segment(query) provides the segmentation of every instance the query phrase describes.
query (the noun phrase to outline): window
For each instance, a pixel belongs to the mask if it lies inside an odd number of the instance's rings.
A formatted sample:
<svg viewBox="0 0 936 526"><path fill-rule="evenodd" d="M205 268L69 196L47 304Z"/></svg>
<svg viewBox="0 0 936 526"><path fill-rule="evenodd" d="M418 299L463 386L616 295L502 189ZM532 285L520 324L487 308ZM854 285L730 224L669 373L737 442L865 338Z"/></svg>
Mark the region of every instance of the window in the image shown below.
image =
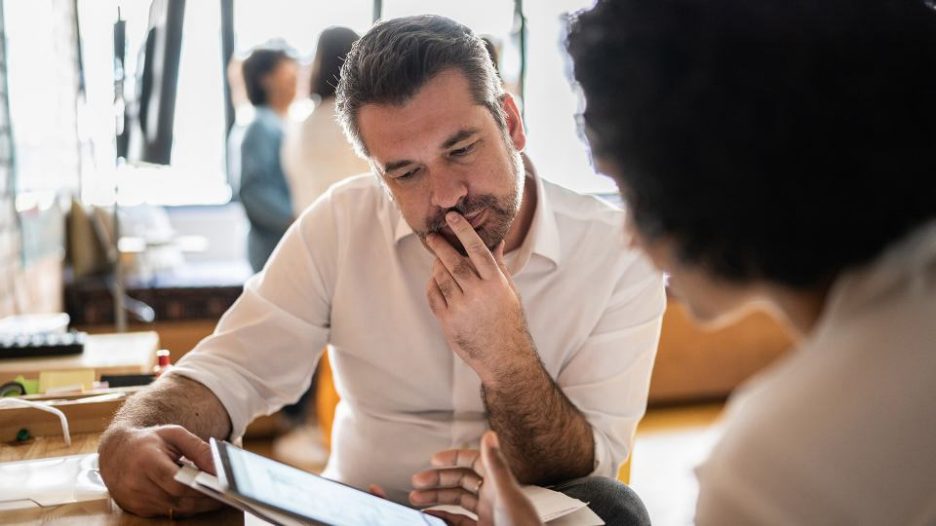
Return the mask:
<svg viewBox="0 0 936 526"><path fill-rule="evenodd" d="M236 40L235 54L244 56L252 48L271 40L282 39L297 51L301 57L311 60L318 37L322 30L331 26L347 26L362 35L371 25L373 4L372 0L309 1L305 0L267 0L263 2L235 0L234 20Z"/></svg>
<svg viewBox="0 0 936 526"><path fill-rule="evenodd" d="M13 130L17 191L24 199L41 198L37 194L47 194L42 199L48 199L48 195L77 189L79 169L78 139L76 129L76 106L78 86L77 55L74 42L73 11L66 9L56 9L54 0L41 0L26 2L3 2L6 29L8 85L10 104L10 119Z"/></svg>
<svg viewBox="0 0 936 526"><path fill-rule="evenodd" d="M362 35L370 27L373 17L373 0L346 0L323 2L310 2L306 0L274 0L263 2L235 1L234 30L236 37L235 59L238 63L255 47L272 42L285 43L297 53L301 69L299 75L296 100L291 111L291 118L297 121L304 119L312 109L312 102L309 98L309 86L312 62L320 33L330 26L345 26ZM252 120L253 110L244 94L237 96L238 87L232 87L238 123L245 126ZM243 83L238 77L231 81L235 85Z"/></svg>
<svg viewBox="0 0 936 526"><path fill-rule="evenodd" d="M5 183L14 182L12 187L5 188L4 192L14 192L23 267L27 267L36 261L60 258L63 250L64 224L61 205L67 205L63 198L75 193L80 185L79 172L80 162L76 115L76 108L79 83L74 11L72 3L53 0L39 0L28 2L3 2L6 56L5 73L9 103L9 129L4 126L6 133L12 132L12 152L7 141L0 143L0 158L7 164L1 172ZM3 248L10 250L17 234L8 222L10 210L4 210ZM5 275L18 263L7 261ZM7 171L11 157L14 170L12 179Z"/></svg>
<svg viewBox="0 0 936 526"><path fill-rule="evenodd" d="M82 141L82 195L87 202L110 203L118 183L122 203L183 204L225 203L232 197L225 170L226 144L224 122L223 69L221 65L220 6L215 2L186 2L171 166L167 168L128 166L117 169L114 162L115 111L113 101L113 24L117 15L114 5L93 0L78 0L87 95L85 104L79 104L78 128ZM527 21L527 70L523 105L528 132L528 151L545 177L565 186L585 192L614 192L613 182L594 173L574 119L581 103L570 85L567 60L560 40L563 30L562 14L588 6L590 0L560 0L553 2L524 2ZM374 6L373 0L314 2L303 0L272 0L261 2L238 0L234 1L235 58L243 58L253 47L274 40L283 40L297 52L305 69L301 72L294 118L301 119L312 109L307 97L308 69L320 31L332 25L345 25L362 34L370 27ZM490 36L499 49L502 75L510 91L518 92L520 67L519 28L513 0L480 0L473 2L414 0L384 0L381 15L387 18L428 12L448 16L473 28L478 34ZM117 0L127 27L127 91L132 92L138 54L147 28L149 2ZM233 92L239 122L250 121L251 108ZM33 5L33 2L13 2L9 5Z"/></svg>
<svg viewBox="0 0 936 526"><path fill-rule="evenodd" d="M86 104L80 111L80 120L89 144L84 153L88 159L82 191L84 201L97 204L112 204L116 186L122 204L218 204L228 202L231 192L225 177L225 133L221 43L220 8L217 2L185 2L185 9L175 111L171 165L166 167L129 164L117 167L115 161L116 110L114 103L114 68L113 25L117 18L117 7L126 23L125 92L129 97L136 92L136 71L148 28L150 2L120 1L116 5L92 0L79 0L79 19L87 92Z"/></svg>
<svg viewBox="0 0 936 526"><path fill-rule="evenodd" d="M615 183L609 178L595 173L584 139L580 136L575 116L583 110L580 99L571 84L571 66L564 48L564 14L591 6L591 0L560 0L547 2L524 2L528 31L526 94L526 121L528 129L528 152L538 166L549 166L548 179L579 192L598 193L616 193Z"/></svg>

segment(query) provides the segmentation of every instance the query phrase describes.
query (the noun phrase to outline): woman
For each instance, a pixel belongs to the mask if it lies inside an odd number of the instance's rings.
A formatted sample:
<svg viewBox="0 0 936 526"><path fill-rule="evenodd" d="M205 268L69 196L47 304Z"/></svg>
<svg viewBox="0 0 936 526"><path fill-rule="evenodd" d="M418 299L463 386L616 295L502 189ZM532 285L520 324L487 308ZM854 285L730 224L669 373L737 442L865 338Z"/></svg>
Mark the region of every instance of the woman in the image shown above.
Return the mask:
<svg viewBox="0 0 936 526"><path fill-rule="evenodd" d="M919 1L720 0L715 2L603 0L574 22L567 44L588 105L583 120L600 171L615 177L627 205L632 238L671 279L670 286L699 319L715 323L756 303L766 304L799 336L798 349L736 391L729 404L722 438L698 471L697 524L936 524L936 454L936 380L936 90L936 14ZM487 435L482 444L481 522L502 525L539 524L498 453L495 436Z"/></svg>
<svg viewBox="0 0 936 526"><path fill-rule="evenodd" d="M280 239L294 219L290 193L280 162L284 120L296 93L297 67L296 61L284 49L258 48L253 51L243 63L242 70L248 98L255 109L254 119L245 130L241 144L240 183L239 195L250 223L248 238L248 258L254 271L260 271Z"/></svg>
<svg viewBox="0 0 936 526"><path fill-rule="evenodd" d="M335 91L344 59L353 44L359 37L353 30L343 27L330 27L322 32L318 40L312 71L310 84L311 94L316 103L314 110L296 129L287 134L283 155L283 164L292 193L294 210L301 211L307 207L333 184L347 177L368 172L369 167L362 157L357 156L345 136L335 117Z"/></svg>

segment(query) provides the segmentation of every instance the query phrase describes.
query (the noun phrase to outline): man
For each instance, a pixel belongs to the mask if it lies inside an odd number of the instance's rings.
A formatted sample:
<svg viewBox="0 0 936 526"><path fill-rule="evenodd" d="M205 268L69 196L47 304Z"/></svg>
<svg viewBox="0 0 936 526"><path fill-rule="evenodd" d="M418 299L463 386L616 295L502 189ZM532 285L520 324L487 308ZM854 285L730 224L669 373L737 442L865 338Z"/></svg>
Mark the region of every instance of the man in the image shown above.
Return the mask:
<svg viewBox="0 0 936 526"><path fill-rule="evenodd" d="M338 112L349 136L377 173L335 185L291 227L263 272L249 281L241 298L220 321L217 330L144 395L127 403L101 442L101 473L118 503L137 514L195 513L206 504L170 480L180 454L209 469L203 441L209 436L238 438L251 419L295 400L307 386L323 347L327 342L341 400L333 425L333 451L325 475L362 488L377 483L393 500L406 501L412 474L427 467L431 454L441 449L476 446L486 428L500 432L504 451L525 483L550 484L593 475L612 476L628 453L635 426L643 412L665 302L661 277L631 251L608 253L606 245L624 245L621 212L593 198L580 196L542 180L520 154L527 138L515 102L503 92L482 41L463 26L442 17L423 16L386 21L375 26L356 43L343 68L338 93ZM482 480L456 476L455 487L440 489L435 498L464 498L458 486L476 496ZM574 487L602 485L592 477Z"/></svg>
<svg viewBox="0 0 936 526"><path fill-rule="evenodd" d="M755 304L767 305L798 339L797 348L732 394L719 443L697 471L699 489L695 525L800 524L936 524L936 457L931 452L936 440L936 224L936 76L928 73L936 62L936 16L930 3L913 0L849 1L730 0L698 1L600 0L572 24L568 44L576 77L587 100L584 119L596 164L615 178L628 202L634 241L670 278L670 286L698 320L716 322ZM493 433L483 439L481 460L471 464L486 477L478 508L481 524L504 526L540 524L513 479ZM453 523L470 524L467 519L449 516Z"/></svg>

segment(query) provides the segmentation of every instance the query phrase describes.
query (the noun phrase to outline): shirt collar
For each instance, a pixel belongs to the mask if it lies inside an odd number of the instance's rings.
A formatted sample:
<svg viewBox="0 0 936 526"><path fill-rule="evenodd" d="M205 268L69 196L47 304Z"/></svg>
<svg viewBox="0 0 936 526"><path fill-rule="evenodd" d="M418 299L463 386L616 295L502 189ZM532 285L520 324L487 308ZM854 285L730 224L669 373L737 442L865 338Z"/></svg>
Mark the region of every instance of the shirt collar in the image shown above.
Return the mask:
<svg viewBox="0 0 936 526"><path fill-rule="evenodd" d="M542 180L537 173L531 161L525 154L521 154L528 181L532 180L536 187L537 202L530 228L523 242L519 248L506 255L507 262L511 270L515 274L524 267L532 254L544 257L558 267L560 260L560 248L558 226ZM399 243L402 239L415 234L397 207L394 208L397 216L394 232L394 242Z"/></svg>

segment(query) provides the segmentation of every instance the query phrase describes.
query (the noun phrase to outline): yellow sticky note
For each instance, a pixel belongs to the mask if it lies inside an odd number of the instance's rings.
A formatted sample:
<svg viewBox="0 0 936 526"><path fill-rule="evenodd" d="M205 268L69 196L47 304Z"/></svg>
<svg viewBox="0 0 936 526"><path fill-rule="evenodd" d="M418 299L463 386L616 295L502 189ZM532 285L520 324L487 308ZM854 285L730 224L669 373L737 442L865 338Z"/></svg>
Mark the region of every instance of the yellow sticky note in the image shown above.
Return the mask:
<svg viewBox="0 0 936 526"><path fill-rule="evenodd" d="M83 370L59 371L46 371L40 372L39 379L39 392L44 394L51 390L55 391L70 387L83 391L92 389L95 378L94 369L81 369Z"/></svg>

